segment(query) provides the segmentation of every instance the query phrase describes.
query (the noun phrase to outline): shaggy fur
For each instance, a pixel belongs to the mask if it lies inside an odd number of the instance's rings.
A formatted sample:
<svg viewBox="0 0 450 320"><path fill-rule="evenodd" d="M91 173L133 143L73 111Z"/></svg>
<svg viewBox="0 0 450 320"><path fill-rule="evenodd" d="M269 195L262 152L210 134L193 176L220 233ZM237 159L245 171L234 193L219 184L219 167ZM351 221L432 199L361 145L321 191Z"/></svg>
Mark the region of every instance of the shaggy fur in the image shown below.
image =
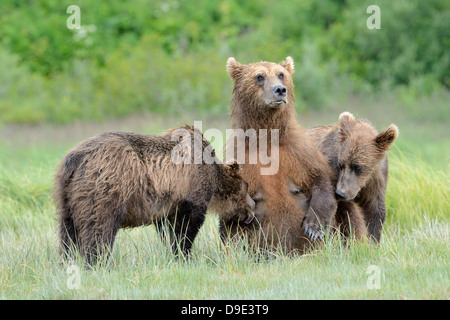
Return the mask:
<svg viewBox="0 0 450 320"><path fill-rule="evenodd" d="M88 139L73 149L64 157L57 170L54 196L57 206L57 214L59 218L60 252L64 257L73 253L72 247L79 250L89 264L95 264L100 255L111 252L118 228L143 226L155 223L161 226L169 222L172 242L175 254L179 245L184 254L188 255L193 242L204 220L207 209L215 211L223 218L232 219L251 220L253 216L254 202L247 193L247 183L239 176L239 165L206 164L202 162L194 165L194 140L199 139L202 153L208 151L215 157L213 149L198 130L188 126L176 130L188 134L172 140L174 129L161 136L147 136L134 133L114 132L103 133ZM176 150L181 154L187 152L192 164L175 164L170 156L176 146L183 147Z"/></svg>
<svg viewBox="0 0 450 320"><path fill-rule="evenodd" d="M352 114L345 112L340 115L338 123L332 126L324 126L312 128L306 132L315 142L320 151L324 154L333 170L337 196L340 198L338 210L337 219L345 220L345 216L354 217L357 221L362 219L358 216L363 216L364 226L359 222L353 221L353 226L343 225L344 230L352 227L359 233L364 233L366 225L370 237L376 241L380 241L381 233L386 214L385 203L385 195L388 177L388 159L386 153L398 135L398 128L392 124L385 131L378 133L368 121L354 118ZM354 202L356 207L348 207Z"/></svg>
<svg viewBox="0 0 450 320"><path fill-rule="evenodd" d="M263 230L264 237L262 245L281 245L283 250L303 252L312 241L322 237L324 228L328 228L335 213L337 205L330 177L332 172L323 156L305 134L303 128L297 123L294 108L294 95L292 77L294 66L292 58L288 57L285 61L279 64L268 62L262 62L243 65L231 57L227 63L227 70L234 82L231 104L231 117L233 129L255 129L259 137L259 129L267 129L267 137L269 154L279 153L278 173L270 175L260 175L260 169L267 166L261 163L259 157L257 165L248 163L250 149L246 143L246 163L240 165L242 177L249 183L249 192L256 201L256 220L251 226L242 228L231 221L222 218L220 225L221 234L224 239L228 233L234 236L242 232L252 238L255 234L255 230ZM279 129L278 147L273 151L270 146L271 138L270 129ZM285 96L281 98L273 92L277 86L284 86L286 90ZM230 146L230 139L227 143L228 153ZM237 158L235 147L234 152Z"/></svg>

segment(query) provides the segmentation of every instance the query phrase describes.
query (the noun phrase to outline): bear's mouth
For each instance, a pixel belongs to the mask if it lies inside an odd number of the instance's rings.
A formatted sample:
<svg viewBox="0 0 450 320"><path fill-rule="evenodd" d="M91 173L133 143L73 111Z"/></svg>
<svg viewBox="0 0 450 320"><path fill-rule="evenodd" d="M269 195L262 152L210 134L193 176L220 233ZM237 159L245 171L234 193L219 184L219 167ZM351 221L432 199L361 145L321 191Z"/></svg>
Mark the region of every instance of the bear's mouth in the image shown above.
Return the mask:
<svg viewBox="0 0 450 320"><path fill-rule="evenodd" d="M284 103L285 104L286 104L286 100L282 99L280 100L272 101L267 104L272 107L277 107Z"/></svg>
<svg viewBox="0 0 450 320"><path fill-rule="evenodd" d="M253 211L252 214L250 214L248 218L244 221L245 224L249 224L253 221L255 217L255 213Z"/></svg>

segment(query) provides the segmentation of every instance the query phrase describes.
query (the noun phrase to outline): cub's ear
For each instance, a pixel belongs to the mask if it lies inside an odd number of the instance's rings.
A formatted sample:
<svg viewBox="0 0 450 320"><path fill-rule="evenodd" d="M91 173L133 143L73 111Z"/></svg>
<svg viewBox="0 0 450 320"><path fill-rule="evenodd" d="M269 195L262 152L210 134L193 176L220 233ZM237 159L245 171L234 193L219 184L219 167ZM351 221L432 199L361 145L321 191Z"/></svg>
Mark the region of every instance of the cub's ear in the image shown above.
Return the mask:
<svg viewBox="0 0 450 320"><path fill-rule="evenodd" d="M391 124L386 130L378 134L375 139L375 142L378 148L384 151L388 150L390 146L395 140L398 136L399 132L397 125Z"/></svg>
<svg viewBox="0 0 450 320"><path fill-rule="evenodd" d="M284 67L290 74L293 74L295 70L294 65L294 61L292 57L288 56L289 57L286 57L285 61L281 62L280 65Z"/></svg>
<svg viewBox="0 0 450 320"><path fill-rule="evenodd" d="M349 112L344 112L340 114L339 119L339 125L340 141L341 143L345 141L349 135L350 133L351 128L355 120L355 117Z"/></svg>
<svg viewBox="0 0 450 320"><path fill-rule="evenodd" d="M234 173L238 173L239 171L239 165L235 159L232 163L228 163L227 166L230 171L230 172Z"/></svg>
<svg viewBox="0 0 450 320"><path fill-rule="evenodd" d="M236 61L234 57L230 57L227 61L226 68L228 73L233 80L236 80L240 75L242 73L243 65Z"/></svg>

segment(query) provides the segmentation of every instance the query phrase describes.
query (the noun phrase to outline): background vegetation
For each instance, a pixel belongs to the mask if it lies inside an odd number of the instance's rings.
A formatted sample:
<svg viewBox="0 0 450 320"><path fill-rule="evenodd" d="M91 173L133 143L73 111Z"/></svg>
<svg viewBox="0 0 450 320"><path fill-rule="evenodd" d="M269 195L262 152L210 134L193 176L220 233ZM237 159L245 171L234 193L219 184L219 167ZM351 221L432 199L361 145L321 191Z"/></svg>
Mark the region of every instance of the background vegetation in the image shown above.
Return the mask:
<svg viewBox="0 0 450 320"><path fill-rule="evenodd" d="M340 1L324 0L198 1L90 0L1 0L0 5L0 299L148 299L298 299L303 298L450 299L450 183L450 71L450 2L442 0L424 1L414 0ZM232 83L225 71L226 59L231 56L244 63L261 60L282 61L288 54L294 58L296 69L294 79L299 120L304 127L334 123L342 110L370 120L380 130L395 122L400 129L400 135L390 153L390 177L387 194L387 218L381 244L377 247L361 243L346 245L336 237L331 237L322 248L300 257L278 256L263 262L245 251L240 244L225 252L217 233L217 216L209 216L194 245L193 258L189 263L176 260L157 238L153 227L119 231L110 263L87 271L79 260L74 263L81 267L81 288L73 290L68 287L67 265L59 260L54 205L51 196L55 167L68 150L82 140L99 132L117 130L155 134L184 122L204 120L204 128L229 128L228 114ZM368 30L366 8L374 3L381 7L381 30ZM81 30L67 30L67 7L74 3L81 8ZM367 287L368 266L379 266L381 273L381 289L373 290ZM220 141L213 141L220 154Z"/></svg>
<svg viewBox="0 0 450 320"><path fill-rule="evenodd" d="M4 123L69 123L73 121L112 118L144 111L163 113L184 113L194 111L221 114L228 112L230 82L224 68L227 57L232 56L245 63L261 60L280 61L287 55L293 56L297 69L295 80L299 111L325 108L350 95L376 96L387 90L397 90L400 103L406 106L419 96L430 95L450 86L450 4L446 0L376 1L382 12L381 30L369 30L366 26L368 1L312 0L213 1L135 0L124 5L122 1L68 0L59 1L31 0L25 1L5 0L0 3L0 121ZM81 8L81 30L70 30L65 26L69 15L65 10L74 3Z"/></svg>

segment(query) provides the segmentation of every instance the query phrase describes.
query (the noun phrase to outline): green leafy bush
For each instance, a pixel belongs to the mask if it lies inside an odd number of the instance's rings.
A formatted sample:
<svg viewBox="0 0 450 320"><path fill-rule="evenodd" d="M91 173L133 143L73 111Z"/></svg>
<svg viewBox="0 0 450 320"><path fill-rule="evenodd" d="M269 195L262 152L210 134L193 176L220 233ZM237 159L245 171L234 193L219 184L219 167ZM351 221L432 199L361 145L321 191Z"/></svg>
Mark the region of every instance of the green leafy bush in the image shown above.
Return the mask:
<svg viewBox="0 0 450 320"><path fill-rule="evenodd" d="M438 82L449 88L450 84L449 72L450 68L450 4L446 1L441 0L423 1L418 0L406 1L393 1L381 0L376 3L380 7L381 15L381 30L371 30L366 27L366 20L370 15L365 13L367 7L373 3L369 1L350 1L342 13L342 18L334 24L322 39L321 48L324 59L335 59L339 61L341 70L348 72L375 85L379 85L384 81L390 81L393 85L408 84L418 77L426 77L428 82L435 82L430 86L425 86L429 94Z"/></svg>
<svg viewBox="0 0 450 320"><path fill-rule="evenodd" d="M450 50L450 6L445 0L421 1L378 1L381 11L382 29L369 31L366 26L368 1L296 0L245 2L236 0L212 1L138 0L134 2L82 0L75 2L81 9L81 30L69 30L65 24L70 15L66 11L72 0L53 1L39 0L28 1L2 0L0 7L0 122L41 122L64 123L81 120L117 117L146 110L161 113L202 112L227 114L232 84L225 71L226 59L231 56L244 63L261 60L282 61L288 54L294 57L296 68L295 78L297 103L300 110L325 108L347 95L401 89L403 101L415 101L420 96L433 94L441 86L449 88Z"/></svg>

